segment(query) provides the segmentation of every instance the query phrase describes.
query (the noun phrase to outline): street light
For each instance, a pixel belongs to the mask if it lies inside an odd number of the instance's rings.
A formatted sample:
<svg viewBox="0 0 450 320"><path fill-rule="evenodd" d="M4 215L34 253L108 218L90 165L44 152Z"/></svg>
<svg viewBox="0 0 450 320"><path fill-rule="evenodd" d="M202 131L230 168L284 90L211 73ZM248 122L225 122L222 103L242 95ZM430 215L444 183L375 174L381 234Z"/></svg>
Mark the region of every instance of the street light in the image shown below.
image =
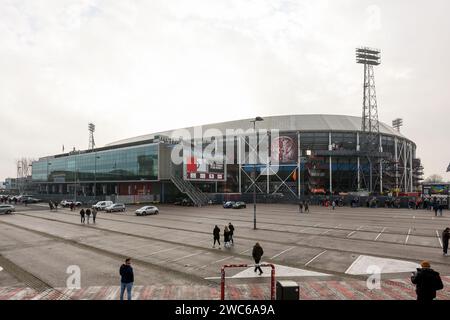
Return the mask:
<svg viewBox="0 0 450 320"><path fill-rule="evenodd" d="M49 167L52 163L51 162L47 162L47 194L49 194Z"/></svg>
<svg viewBox="0 0 450 320"><path fill-rule="evenodd" d="M256 163L253 163L253 180L254 178L253 185L253 195L254 213L254 230L256 230ZM265 120L261 117L257 117L249 122L253 123L253 130L255 134L255 138L257 138L256 131L256 122L263 121ZM258 160L257 159L257 143L256 145L256 157L255 162Z"/></svg>

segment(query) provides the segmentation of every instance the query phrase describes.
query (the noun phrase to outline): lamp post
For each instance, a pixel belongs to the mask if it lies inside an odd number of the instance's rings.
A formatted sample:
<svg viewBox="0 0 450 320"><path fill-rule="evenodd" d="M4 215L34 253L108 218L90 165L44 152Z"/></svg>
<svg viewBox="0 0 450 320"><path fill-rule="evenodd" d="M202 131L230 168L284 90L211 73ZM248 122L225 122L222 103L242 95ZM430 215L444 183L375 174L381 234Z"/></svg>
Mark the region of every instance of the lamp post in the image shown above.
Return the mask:
<svg viewBox="0 0 450 320"><path fill-rule="evenodd" d="M253 196L254 214L254 230L256 230L256 163L254 163L253 166L253 180L254 178L253 185ZM254 130L256 140L257 140L256 127L256 122L263 121L264 121L264 119L260 117L257 117L249 122L253 123L253 132ZM256 147L255 162L256 162L258 157L257 150L257 144L256 142Z"/></svg>
<svg viewBox="0 0 450 320"><path fill-rule="evenodd" d="M47 162L47 179L46 177L47 183L47 194L49 194L49 167L52 163L51 162Z"/></svg>

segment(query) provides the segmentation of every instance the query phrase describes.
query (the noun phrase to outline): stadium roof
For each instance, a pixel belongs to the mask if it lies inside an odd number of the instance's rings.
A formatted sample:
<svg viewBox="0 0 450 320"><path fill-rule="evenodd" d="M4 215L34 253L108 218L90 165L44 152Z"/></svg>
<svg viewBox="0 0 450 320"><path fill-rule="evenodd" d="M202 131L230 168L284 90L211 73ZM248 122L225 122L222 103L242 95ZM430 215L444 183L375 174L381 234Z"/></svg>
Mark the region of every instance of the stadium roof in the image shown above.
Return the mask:
<svg viewBox="0 0 450 320"><path fill-rule="evenodd" d="M361 117L342 115L335 115L308 114L304 115L293 115L271 116L263 117L264 121L257 123L257 129L277 129L281 131L294 131L298 130L302 132L307 131L324 131L328 132L351 131L361 131ZM229 129L241 129L246 130L252 128L250 121L254 119L243 119L239 120L216 123L198 126L202 128L203 133L209 129L217 129L224 133ZM177 129L138 136L113 142L106 145L109 146L130 143L152 139L158 135L162 135L171 137L172 132L183 129L188 131L193 135L194 127L185 127L187 128ZM400 137L407 140L402 134L393 128L381 122L380 123L380 133Z"/></svg>

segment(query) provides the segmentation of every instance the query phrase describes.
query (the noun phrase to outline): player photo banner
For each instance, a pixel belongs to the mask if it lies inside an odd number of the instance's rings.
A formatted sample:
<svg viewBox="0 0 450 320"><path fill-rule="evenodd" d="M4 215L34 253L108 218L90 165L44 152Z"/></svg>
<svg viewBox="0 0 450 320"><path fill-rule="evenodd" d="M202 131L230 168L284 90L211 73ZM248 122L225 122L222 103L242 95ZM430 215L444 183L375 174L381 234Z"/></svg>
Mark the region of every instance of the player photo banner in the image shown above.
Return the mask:
<svg viewBox="0 0 450 320"><path fill-rule="evenodd" d="M274 163L278 162L279 164L296 163L298 160L298 155L297 134L285 134L287 135L282 135L271 139L271 162Z"/></svg>

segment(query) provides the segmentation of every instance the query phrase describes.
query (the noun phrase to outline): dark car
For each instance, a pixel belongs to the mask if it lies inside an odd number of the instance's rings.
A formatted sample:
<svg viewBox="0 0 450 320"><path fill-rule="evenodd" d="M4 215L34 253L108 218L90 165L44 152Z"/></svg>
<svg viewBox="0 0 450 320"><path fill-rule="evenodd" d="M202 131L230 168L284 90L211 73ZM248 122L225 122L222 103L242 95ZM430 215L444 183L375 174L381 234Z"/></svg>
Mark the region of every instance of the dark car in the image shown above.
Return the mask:
<svg viewBox="0 0 450 320"><path fill-rule="evenodd" d="M32 197L24 197L26 198L22 198L21 201L23 203L29 204L30 203L38 203L42 201L42 200Z"/></svg>
<svg viewBox="0 0 450 320"><path fill-rule="evenodd" d="M244 202L238 201L240 202L236 202L233 206L233 207L231 208L236 209L246 208L246 206L245 202Z"/></svg>
<svg viewBox="0 0 450 320"><path fill-rule="evenodd" d="M235 201L228 201L223 204L223 208L231 208L235 205Z"/></svg>

